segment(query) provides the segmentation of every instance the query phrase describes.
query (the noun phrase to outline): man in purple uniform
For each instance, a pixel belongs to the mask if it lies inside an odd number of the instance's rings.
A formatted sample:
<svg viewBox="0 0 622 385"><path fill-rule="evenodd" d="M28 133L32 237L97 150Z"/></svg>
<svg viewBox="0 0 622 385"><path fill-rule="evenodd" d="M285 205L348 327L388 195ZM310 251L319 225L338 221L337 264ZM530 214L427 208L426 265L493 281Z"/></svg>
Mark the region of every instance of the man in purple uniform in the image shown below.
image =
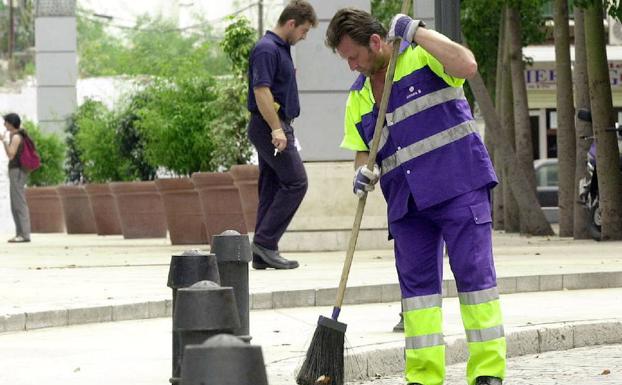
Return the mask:
<svg viewBox="0 0 622 385"><path fill-rule="evenodd" d="M302 201L307 189L307 176L296 146L292 122L300 113L299 99L294 66L289 48L305 38L310 28L317 25L317 18L314 10L310 4L301 0L294 0L287 5L279 17L278 24L272 31L268 31L257 43L251 53L249 63L249 81L248 110L252 113L248 129L248 137L257 150L259 161L259 201L256 225L252 246L253 254L252 266L256 269L292 269L298 267L298 262L281 257L278 250L278 243Z"/></svg>
<svg viewBox="0 0 622 385"><path fill-rule="evenodd" d="M447 245L450 266L454 274L470 356L467 365L467 381L469 385L499 385L505 375L506 346L492 255L490 189L498 183L491 162L477 130L462 88L465 79L476 74L477 63L469 50L438 33L424 28L424 24L405 15L394 16L389 32L367 12L354 9L341 9L331 20L326 35L326 44L347 61L350 69L361 73L350 90L345 113L345 130L342 147L356 151L354 191L359 197L372 189L378 179L388 206L389 234L394 238L396 263L402 295L406 350L405 379L408 384L442 385L444 381L445 345L443 340L441 307L443 243ZM366 167L392 47L391 41L397 38L403 39L398 59L374 171Z"/></svg>

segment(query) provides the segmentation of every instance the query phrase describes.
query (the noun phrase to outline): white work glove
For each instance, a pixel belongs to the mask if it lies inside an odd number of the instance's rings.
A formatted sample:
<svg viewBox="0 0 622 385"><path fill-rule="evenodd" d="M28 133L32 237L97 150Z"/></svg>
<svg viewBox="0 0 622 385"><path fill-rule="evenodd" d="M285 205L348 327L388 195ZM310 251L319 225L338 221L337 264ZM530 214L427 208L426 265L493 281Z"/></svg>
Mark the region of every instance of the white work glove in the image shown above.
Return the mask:
<svg viewBox="0 0 622 385"><path fill-rule="evenodd" d="M398 14L393 17L388 34L387 39L388 41L392 41L396 39L396 38L400 38L410 43L414 43L414 38L419 27L425 27L426 25L423 21L419 20L413 19L409 16L404 14Z"/></svg>
<svg viewBox="0 0 622 385"><path fill-rule="evenodd" d="M368 169L366 165L360 166L356 171L355 176L353 182L353 193L360 198L364 196L366 192L374 191L374 185L378 182L380 175L380 169L378 165L374 164L374 168L373 171Z"/></svg>

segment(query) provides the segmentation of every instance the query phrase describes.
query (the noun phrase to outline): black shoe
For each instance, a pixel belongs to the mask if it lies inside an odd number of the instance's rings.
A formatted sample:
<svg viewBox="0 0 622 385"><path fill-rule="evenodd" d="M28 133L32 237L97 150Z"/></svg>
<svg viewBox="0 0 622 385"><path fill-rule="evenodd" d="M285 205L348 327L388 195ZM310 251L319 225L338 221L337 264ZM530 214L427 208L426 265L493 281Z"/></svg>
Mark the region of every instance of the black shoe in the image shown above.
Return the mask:
<svg viewBox="0 0 622 385"><path fill-rule="evenodd" d="M476 378L476 385L502 385L502 381L500 378L488 376L481 376Z"/></svg>
<svg viewBox="0 0 622 385"><path fill-rule="evenodd" d="M400 313L400 320L393 328L393 332L404 332L404 322L403 315L404 314Z"/></svg>
<svg viewBox="0 0 622 385"><path fill-rule="evenodd" d="M280 253L276 250L271 250L263 247L253 242L252 244L253 260L252 264L253 268L258 269L274 268L275 269L293 269L299 267L298 261L288 260L280 256Z"/></svg>

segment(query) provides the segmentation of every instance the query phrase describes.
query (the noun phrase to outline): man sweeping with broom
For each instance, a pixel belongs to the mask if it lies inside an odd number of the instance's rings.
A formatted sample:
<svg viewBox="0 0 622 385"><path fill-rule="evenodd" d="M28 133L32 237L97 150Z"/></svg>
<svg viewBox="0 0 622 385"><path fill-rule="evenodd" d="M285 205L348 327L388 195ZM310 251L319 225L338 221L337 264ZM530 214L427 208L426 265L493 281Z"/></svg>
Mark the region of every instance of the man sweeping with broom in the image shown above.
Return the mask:
<svg viewBox="0 0 622 385"><path fill-rule="evenodd" d="M467 381L469 385L500 385L505 374L506 347L492 254L490 191L497 181L490 159L478 133L462 88L465 79L475 74L477 65L471 51L436 32L425 29L424 23L402 14L395 15L388 31L366 11L342 8L332 19L326 32L326 44L348 62L350 69L361 74L350 89L345 116L345 133L341 147L356 151L355 163L354 194L361 195L372 190L378 179L388 206L389 233L395 242L396 265L402 294L406 349L405 377L408 384L441 385L445 380L445 346L443 341L441 308L443 242L447 245L449 261L457 286L461 312L470 354L467 365ZM382 130L374 169L365 166L374 132L393 40L398 38L403 40L396 63L391 94L386 111L386 124Z"/></svg>

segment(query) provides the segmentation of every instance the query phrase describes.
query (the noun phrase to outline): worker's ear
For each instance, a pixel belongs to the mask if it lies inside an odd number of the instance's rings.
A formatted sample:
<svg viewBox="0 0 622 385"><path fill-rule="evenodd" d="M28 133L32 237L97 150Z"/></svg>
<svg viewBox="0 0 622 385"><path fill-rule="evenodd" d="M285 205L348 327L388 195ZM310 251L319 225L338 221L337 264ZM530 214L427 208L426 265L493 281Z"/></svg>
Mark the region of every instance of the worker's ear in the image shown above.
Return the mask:
<svg viewBox="0 0 622 385"><path fill-rule="evenodd" d="M381 36L377 34L372 34L370 37L369 43L369 47L372 52L376 53L380 51L383 40Z"/></svg>
<svg viewBox="0 0 622 385"><path fill-rule="evenodd" d="M285 25L287 29L295 29L296 27L296 23L295 19L290 19L286 21Z"/></svg>

